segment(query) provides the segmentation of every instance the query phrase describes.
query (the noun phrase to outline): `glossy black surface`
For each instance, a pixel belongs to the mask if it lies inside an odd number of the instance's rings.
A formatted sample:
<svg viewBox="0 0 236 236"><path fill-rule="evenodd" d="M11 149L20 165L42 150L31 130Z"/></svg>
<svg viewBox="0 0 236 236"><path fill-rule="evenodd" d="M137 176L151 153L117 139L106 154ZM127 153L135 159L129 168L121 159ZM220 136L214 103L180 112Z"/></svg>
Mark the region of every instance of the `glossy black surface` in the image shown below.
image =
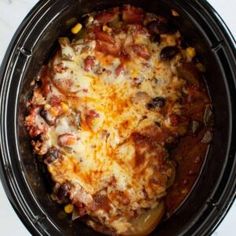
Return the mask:
<svg viewBox="0 0 236 236"><path fill-rule="evenodd" d="M179 19L175 22L179 27L183 35L187 36L200 53L206 66L206 80L214 107L215 119L215 130L211 147L209 151L200 176L193 190L185 202L171 218L164 221L151 235L209 235L222 219L235 198L236 182L236 131L236 110L236 57L235 44L229 32L213 9L205 1L171 0L162 0L158 1L144 0L124 1L118 0L67 0L49 1L40 1L25 19L14 36L6 54L1 68L0 121L0 144L1 152L0 171L3 184L11 203L21 219L33 235L100 235L79 222L71 222L60 213L62 209L49 199L47 185L40 172L45 171L40 169L32 155L32 151L23 124L25 112L25 103L30 94L30 83L37 74L42 64L46 62L54 50L58 36L64 35L71 26L69 22L74 22L80 15L91 11L128 3L142 7L147 11L168 15L168 9L175 8L180 14Z"/></svg>

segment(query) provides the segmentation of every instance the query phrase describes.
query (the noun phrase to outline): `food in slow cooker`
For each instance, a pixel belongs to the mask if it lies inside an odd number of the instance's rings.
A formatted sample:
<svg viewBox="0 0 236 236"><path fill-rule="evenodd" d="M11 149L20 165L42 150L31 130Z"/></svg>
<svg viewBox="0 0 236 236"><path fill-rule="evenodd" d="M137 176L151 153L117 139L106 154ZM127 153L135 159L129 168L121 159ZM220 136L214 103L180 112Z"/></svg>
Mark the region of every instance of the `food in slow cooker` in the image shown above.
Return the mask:
<svg viewBox="0 0 236 236"><path fill-rule="evenodd" d="M72 28L73 38L63 37L59 39L60 47L47 65L44 66L34 84L33 95L28 101L28 114L25 119L25 125L31 138L34 152L46 165L54 184L52 197L57 202L65 205L65 212L72 213L74 218L79 217L95 230L108 234L123 235L146 235L154 229L166 212L171 214L188 194L199 172L206 150L211 138L211 124L212 114L210 101L201 74L204 67L196 58L196 51L192 46L184 47L181 35L175 24L169 18L149 13L128 4L103 11L91 13L85 16ZM175 13L173 17L179 17Z"/></svg>

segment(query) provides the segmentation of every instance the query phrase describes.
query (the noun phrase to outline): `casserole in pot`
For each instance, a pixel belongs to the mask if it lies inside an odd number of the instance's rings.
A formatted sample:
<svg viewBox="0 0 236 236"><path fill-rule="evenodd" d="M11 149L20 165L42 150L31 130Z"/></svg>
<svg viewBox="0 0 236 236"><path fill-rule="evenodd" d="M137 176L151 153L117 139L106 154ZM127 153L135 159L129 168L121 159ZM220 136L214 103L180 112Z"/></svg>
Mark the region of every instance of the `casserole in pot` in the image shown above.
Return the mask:
<svg viewBox="0 0 236 236"><path fill-rule="evenodd" d="M11 48L2 69L1 100L1 109L7 112L2 114L1 135L2 166L4 170L3 179L8 175L8 182L6 183L11 201L23 219L33 231L43 234L63 234L67 233L74 234L82 232L86 235L94 233L81 224L68 222L66 218L62 219L59 208L44 195L39 193L47 192L41 176L36 168L37 164L33 160L26 132L24 128L25 104L29 96L29 81L32 81L32 76L36 76L42 64L46 62L48 57L52 53L54 44L59 35L65 35L66 29L71 27L75 22L73 18L91 11L118 5L125 2L115 1L112 5L108 2L98 2L92 1L80 3L76 1L71 1L64 3L50 1L40 4L33 10L32 15L26 22ZM203 55L203 59L207 69L206 74L207 82L215 111L215 131L211 147L200 176L192 192L186 201L172 217L164 222L153 232L165 233L165 235L176 235L208 233L219 218L224 209L233 199L235 188L235 179L233 175L235 166L233 143L234 141L232 132L234 116L232 95L235 90L235 54L233 42L229 36L224 36L221 25L215 30L217 19L209 15L202 16L200 12L207 12L208 6L202 3L187 3L183 6L177 2L161 1L157 4L151 1L148 5L141 1L131 3L138 5L148 11L164 12L171 8L177 9L180 13L179 23L183 35L189 35L195 48ZM212 30L209 26L209 21L214 26ZM225 180L229 184L225 187ZM195 9L201 9L198 13ZM200 190L201 195L197 194ZM43 17L39 18L42 13Z"/></svg>

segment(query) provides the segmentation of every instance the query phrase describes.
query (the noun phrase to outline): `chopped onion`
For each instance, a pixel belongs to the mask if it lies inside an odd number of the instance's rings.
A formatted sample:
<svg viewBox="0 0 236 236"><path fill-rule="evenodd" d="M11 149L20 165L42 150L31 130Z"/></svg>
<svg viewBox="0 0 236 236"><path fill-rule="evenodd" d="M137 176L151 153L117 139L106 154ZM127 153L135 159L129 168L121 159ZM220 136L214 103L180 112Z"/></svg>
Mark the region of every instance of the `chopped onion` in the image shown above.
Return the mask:
<svg viewBox="0 0 236 236"><path fill-rule="evenodd" d="M207 105L204 112L203 120L206 127L212 126L213 124L213 114L211 105Z"/></svg>
<svg viewBox="0 0 236 236"><path fill-rule="evenodd" d="M72 221L73 221L79 218L80 217L76 209L74 208L73 212L72 213Z"/></svg>
<svg viewBox="0 0 236 236"><path fill-rule="evenodd" d="M209 144L211 142L212 138L212 132L208 130L207 130L204 135L201 141L202 143Z"/></svg>

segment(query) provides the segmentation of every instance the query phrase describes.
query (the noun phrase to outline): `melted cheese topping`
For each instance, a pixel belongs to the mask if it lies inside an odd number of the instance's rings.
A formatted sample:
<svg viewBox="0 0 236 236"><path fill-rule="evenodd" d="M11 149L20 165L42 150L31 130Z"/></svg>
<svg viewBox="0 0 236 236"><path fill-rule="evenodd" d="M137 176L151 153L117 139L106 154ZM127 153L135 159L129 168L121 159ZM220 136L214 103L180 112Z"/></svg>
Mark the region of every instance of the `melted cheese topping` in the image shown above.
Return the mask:
<svg viewBox="0 0 236 236"><path fill-rule="evenodd" d="M141 58L137 57L125 64L125 70L118 76L115 75L115 70L120 63L119 58L114 58L94 51L94 41L88 43L76 42L76 46L68 45L62 49L62 54L66 54L64 50L70 52L72 57L69 61L61 59L56 59L54 65L60 61L62 67L67 68L61 73L56 73L52 79L61 86L67 89L67 81L71 81L69 88L69 92L74 92L73 98L66 101L71 110L63 117L58 120L56 127L50 127L48 132L51 142L51 146L58 146L57 137L65 133L69 133L74 135L76 139L75 143L69 145L70 151L61 162L50 165L49 170L58 182L62 182L66 179L77 181L88 193L93 194L106 187L110 179L114 176L117 181L117 188L123 191L129 186L133 187L132 192L141 192L144 185L140 182L133 178L135 171L132 163L135 157L135 145L130 141L130 137L133 132L140 132L142 129L151 125L156 121L161 123L165 122L165 117L161 114L155 111L148 111L142 98L136 98L138 101L134 103L135 96L140 92L144 93L147 98L146 102L155 97L160 97L167 96L174 100L178 98L179 88L184 82L174 77L172 72L168 63L164 63L159 60L158 56L160 48L146 39L141 39L147 44L149 43L150 51L152 51L151 58L147 61ZM99 75L94 71L88 72L84 71L84 60L88 55L96 57L96 64L104 69ZM78 112L74 115L80 116L80 125L78 128L71 125L71 113ZM76 159L77 160L76 171L64 170L70 161ZM138 87L133 85L137 77L142 82ZM83 48L89 49L85 52L81 52ZM97 113L94 115L90 115L91 111ZM143 119L144 115L148 118Z"/></svg>
<svg viewBox="0 0 236 236"><path fill-rule="evenodd" d="M170 36L167 41L165 35L160 44L152 41L150 35L143 27L140 31L137 26L131 24L126 31L121 30L111 35L115 42L119 43L129 56L128 59L97 49L97 45L100 43L92 31L88 37L71 42L66 38L59 39L61 49L50 63L48 67L48 75L43 78L49 88L45 94L42 88L36 88L32 100L34 104L40 105L46 112L47 116L44 122L45 128L43 142L48 151L52 146L60 151L60 158L47 164L49 172L55 182L61 184L69 182L71 186L70 200L76 205L79 201L85 206L87 214L96 218L103 224L119 233L125 232L130 226L129 220L135 215L142 214L142 209L154 207L165 194L168 186L168 181L173 175L172 166L168 160L168 154L164 146L168 138L173 138L173 134L184 132L185 126L180 129L171 123L170 114L182 115L182 107L179 102L185 81L176 75L176 66L181 58L179 54L172 61L164 61L159 58L162 48L176 44L180 36L178 32ZM101 207L94 208L95 195L104 193L109 203L109 209L105 210ZM155 98L165 98L164 108L151 108L147 105ZM36 111L34 124L37 128L43 119ZM95 20L90 27L98 25ZM51 116L53 125L48 120Z"/></svg>

